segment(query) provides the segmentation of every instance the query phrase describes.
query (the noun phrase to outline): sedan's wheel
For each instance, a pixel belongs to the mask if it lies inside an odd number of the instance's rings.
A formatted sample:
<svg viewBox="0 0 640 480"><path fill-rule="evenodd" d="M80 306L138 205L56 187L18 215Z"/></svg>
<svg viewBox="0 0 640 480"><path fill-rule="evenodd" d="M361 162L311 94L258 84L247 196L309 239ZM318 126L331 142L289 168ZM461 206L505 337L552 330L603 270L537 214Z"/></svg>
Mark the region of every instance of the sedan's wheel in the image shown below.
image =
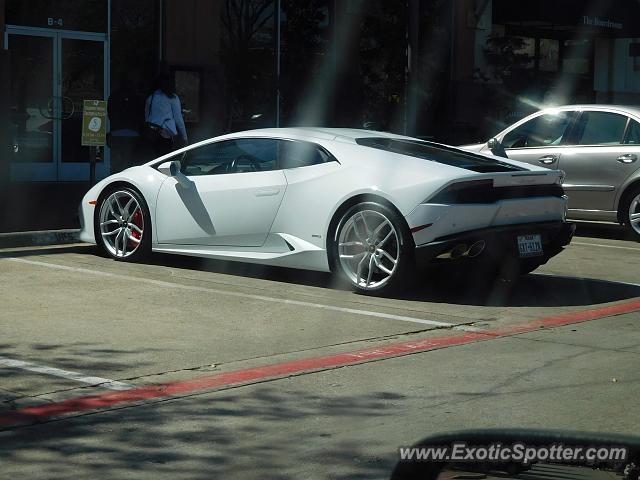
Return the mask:
<svg viewBox="0 0 640 480"><path fill-rule="evenodd" d="M133 190L128 188L122 188L106 194L100 204L95 226L96 240L106 253L113 258L120 260L136 260L145 256L150 250L150 232L151 228L147 206L141 196Z"/></svg>
<svg viewBox="0 0 640 480"><path fill-rule="evenodd" d="M634 236L636 240L640 241L640 188L636 188L626 199L626 200L622 206L622 210L623 220L626 227L630 234Z"/></svg>
<svg viewBox="0 0 640 480"><path fill-rule="evenodd" d="M358 291L370 293L381 293L390 291L403 283L412 265L413 242L406 226L398 216L387 207L374 203L362 203L353 207L346 212L339 223L334 240L334 255L342 273Z"/></svg>

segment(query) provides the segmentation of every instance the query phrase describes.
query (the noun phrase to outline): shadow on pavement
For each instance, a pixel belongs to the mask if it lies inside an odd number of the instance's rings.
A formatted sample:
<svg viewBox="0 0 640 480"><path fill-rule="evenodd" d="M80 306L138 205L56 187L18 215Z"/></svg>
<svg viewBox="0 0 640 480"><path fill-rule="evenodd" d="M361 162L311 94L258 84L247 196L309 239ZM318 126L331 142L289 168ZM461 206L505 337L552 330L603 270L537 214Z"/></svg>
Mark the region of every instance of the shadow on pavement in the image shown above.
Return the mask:
<svg viewBox="0 0 640 480"><path fill-rule="evenodd" d="M0 344L0 358L29 362L35 366L53 367L73 372L91 372L91 376L96 376L127 381L118 373L128 369L135 361L136 368L145 370L145 376L160 373L154 369L152 360L141 360L142 355L165 351L151 346L134 351L110 344L107 338L104 344L97 344L84 342L52 343L30 343L15 345L8 343ZM26 404L40 404L48 402L46 395L60 391L73 390L75 395L83 395L96 392L85 393L91 386L82 383L62 380L65 386L60 389L52 389L50 381L60 380L54 376L50 376L10 367L0 366L0 412L17 408ZM37 354L25 358L24 353L30 351ZM16 377L26 379L18 382L13 381Z"/></svg>
<svg viewBox="0 0 640 480"><path fill-rule="evenodd" d="M488 282L486 278L481 276L474 277L471 271L462 276L425 272L415 278L408 290L386 297L400 300L485 306L519 307L588 306L640 297L640 285L586 278L540 274L535 273L523 276L513 282L495 281ZM351 289L347 283L336 276L328 273L234 262L211 260L187 256L163 254L153 254L146 264L176 269L201 271L305 286L347 291ZM9 253L0 253L0 257L21 257L44 256L52 254L98 254L97 248L91 246L75 245L64 247L16 251ZM358 294L360 300L364 297ZM84 268L93 268L88 265Z"/></svg>
<svg viewBox="0 0 640 480"><path fill-rule="evenodd" d="M453 281L427 281L421 289L408 292L397 298L430 302L485 306L526 307L553 307L594 305L640 297L640 285L636 285L592 279L558 276L532 273L521 277L513 282L496 281L491 284L474 283L469 286L469 282L462 283Z"/></svg>
<svg viewBox="0 0 640 480"><path fill-rule="evenodd" d="M74 478L260 478L277 479L304 478L362 479L387 478L397 458L398 445L384 436L371 434L382 425L397 424L396 429L418 422L427 436L436 424L440 429L447 420L433 418L444 408L447 415L468 417L478 399L491 399L497 406L516 397L521 403L523 396L570 392L574 389L609 385L611 379L585 376L561 377L544 384L537 380L541 370L560 369L569 362L589 363L592 349L584 348L579 351L567 351L555 358L543 359L541 364L519 367L502 374L488 373L484 364L469 363L464 368L488 379L481 387L467 386L459 379L453 389L439 383L451 373L423 372L416 378L415 388L398 394L393 382L359 393L350 392L349 385L338 383L319 384L317 390L285 379L272 383L199 394L89 414L0 433L0 456L6 478L44 478L51 480ZM485 424L504 422L504 413L495 408L497 416L484 419ZM625 378L628 389L638 385L638 375ZM535 420L552 423L553 416L543 411Z"/></svg>
<svg viewBox="0 0 640 480"><path fill-rule="evenodd" d="M615 240L630 240L631 238L625 228L617 224L594 223L582 222L576 222L576 229L575 236L580 237L586 237Z"/></svg>
<svg viewBox="0 0 640 480"><path fill-rule="evenodd" d="M488 283L485 278L467 278L462 281L457 277L444 278L440 276L432 279L427 272L415 279L415 284L404 292L387 296L394 299L427 302L487 306L524 307L581 306L600 304L640 297L640 285L636 285L593 279L534 274L526 275L513 282L496 281ZM347 291L351 290L350 285L328 273L228 262L224 262L187 257L167 255L154 255L150 263L156 265L226 274L286 283Z"/></svg>
<svg viewBox="0 0 640 480"><path fill-rule="evenodd" d="M363 395L345 393L332 395L314 393L296 386L279 384L222 392L214 397L199 395L132 408L128 408L8 431L0 433L0 455L7 478L188 478L320 478L353 479L386 478L392 468L397 445L385 445L384 439L366 438L357 441L359 428L354 428L353 441L336 441L329 426L339 423L363 427L375 418L379 421L398 413L396 405L406 396L379 389ZM370 451L389 452L385 459L371 456ZM295 423L294 431L304 431L304 436L291 435L291 421Z"/></svg>

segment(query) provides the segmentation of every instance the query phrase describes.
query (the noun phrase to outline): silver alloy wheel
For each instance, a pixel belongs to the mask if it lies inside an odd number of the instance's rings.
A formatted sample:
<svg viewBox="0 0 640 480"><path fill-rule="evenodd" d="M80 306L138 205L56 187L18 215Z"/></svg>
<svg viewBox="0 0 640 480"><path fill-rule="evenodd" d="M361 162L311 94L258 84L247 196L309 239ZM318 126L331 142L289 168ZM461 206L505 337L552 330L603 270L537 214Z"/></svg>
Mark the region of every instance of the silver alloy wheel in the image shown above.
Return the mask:
<svg viewBox="0 0 640 480"><path fill-rule="evenodd" d="M397 270L400 257L400 244L398 234L390 220L380 212L372 210L362 210L355 213L345 221L339 233L338 244L338 251L340 264L344 272L351 282L363 289L370 290L379 288L389 282Z"/></svg>
<svg viewBox="0 0 640 480"><path fill-rule="evenodd" d="M144 231L144 216L140 203L130 191L121 190L111 194L102 202L99 214L99 229L105 247L112 256L119 258L126 258L135 253L141 244Z"/></svg>
<svg viewBox="0 0 640 480"><path fill-rule="evenodd" d="M628 213L629 219L629 223L633 230L638 234L640 234L640 193L634 198L633 198L630 204Z"/></svg>

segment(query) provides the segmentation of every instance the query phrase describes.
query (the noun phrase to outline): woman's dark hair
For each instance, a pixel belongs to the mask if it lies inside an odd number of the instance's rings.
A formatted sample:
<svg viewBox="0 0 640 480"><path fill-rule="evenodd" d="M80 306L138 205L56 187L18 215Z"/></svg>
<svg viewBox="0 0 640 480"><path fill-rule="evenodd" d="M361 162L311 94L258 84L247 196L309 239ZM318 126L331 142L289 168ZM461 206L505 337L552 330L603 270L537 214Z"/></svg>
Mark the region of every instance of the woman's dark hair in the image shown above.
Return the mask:
<svg viewBox="0 0 640 480"><path fill-rule="evenodd" d="M175 82L172 76L168 74L160 74L156 79L154 83L155 89L159 89L169 97L173 97L176 93Z"/></svg>

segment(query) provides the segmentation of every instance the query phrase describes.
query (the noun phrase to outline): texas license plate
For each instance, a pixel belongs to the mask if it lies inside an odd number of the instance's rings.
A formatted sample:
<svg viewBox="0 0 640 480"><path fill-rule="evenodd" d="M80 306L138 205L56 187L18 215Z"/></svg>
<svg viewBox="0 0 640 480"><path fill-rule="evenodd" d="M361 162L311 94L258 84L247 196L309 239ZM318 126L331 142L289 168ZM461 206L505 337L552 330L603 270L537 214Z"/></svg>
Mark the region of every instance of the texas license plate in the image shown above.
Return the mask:
<svg viewBox="0 0 640 480"><path fill-rule="evenodd" d="M517 237L518 247L520 257L526 257L539 256L543 254L543 250L541 236L540 234L531 234L529 235L521 235Z"/></svg>

